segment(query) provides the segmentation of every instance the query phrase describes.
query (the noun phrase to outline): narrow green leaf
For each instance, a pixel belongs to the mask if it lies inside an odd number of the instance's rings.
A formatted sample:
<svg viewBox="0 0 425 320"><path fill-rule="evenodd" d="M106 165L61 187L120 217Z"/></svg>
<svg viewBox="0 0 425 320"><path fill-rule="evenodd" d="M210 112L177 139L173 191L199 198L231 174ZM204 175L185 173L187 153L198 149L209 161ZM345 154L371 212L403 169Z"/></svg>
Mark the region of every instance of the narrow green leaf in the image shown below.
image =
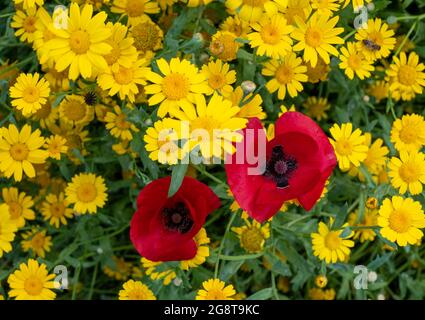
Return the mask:
<svg viewBox="0 0 425 320"><path fill-rule="evenodd" d="M188 164L178 164L173 167L171 181L168 193L168 197L171 197L177 192L181 185L187 170L188 166Z"/></svg>

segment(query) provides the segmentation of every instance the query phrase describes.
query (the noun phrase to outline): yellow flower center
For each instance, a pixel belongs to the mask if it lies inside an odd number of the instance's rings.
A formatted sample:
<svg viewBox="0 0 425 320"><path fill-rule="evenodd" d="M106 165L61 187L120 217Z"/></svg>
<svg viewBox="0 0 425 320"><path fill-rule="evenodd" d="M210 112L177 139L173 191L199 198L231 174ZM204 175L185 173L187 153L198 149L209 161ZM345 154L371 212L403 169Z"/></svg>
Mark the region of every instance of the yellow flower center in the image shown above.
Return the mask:
<svg viewBox="0 0 425 320"><path fill-rule="evenodd" d="M89 49L90 45L90 41L89 34L85 31L81 30L77 30L72 33L69 40L69 43L72 51L77 54L85 54Z"/></svg>
<svg viewBox="0 0 425 320"><path fill-rule="evenodd" d="M18 143L10 147L10 154L12 158L16 161L22 161L27 159L29 152L29 150L26 144L20 143Z"/></svg>
<svg viewBox="0 0 425 320"><path fill-rule="evenodd" d="M127 2L126 11L129 17L136 17L140 16L145 13L144 12L145 6L143 1L139 0L127 0Z"/></svg>
<svg viewBox="0 0 425 320"><path fill-rule="evenodd" d="M35 250L43 249L43 247L45 242L45 238L43 234L41 233L37 233L39 234L34 235L32 239L31 240L31 247Z"/></svg>
<svg viewBox="0 0 425 320"><path fill-rule="evenodd" d="M292 81L294 74L293 69L285 65L282 65L278 67L276 71L275 76L278 82L282 84L287 84Z"/></svg>
<svg viewBox="0 0 425 320"><path fill-rule="evenodd" d="M356 69L360 69L362 63L362 59L361 59L360 55L356 54L351 54L347 61L347 62L350 68L356 70Z"/></svg>
<svg viewBox="0 0 425 320"><path fill-rule="evenodd" d="M29 103L33 103L39 100L39 89L36 87L28 87L26 88L25 88L22 95L25 102Z"/></svg>
<svg viewBox="0 0 425 320"><path fill-rule="evenodd" d="M48 118L50 114L52 109L50 104L48 103L44 105L35 113L36 118L41 119L46 119Z"/></svg>
<svg viewBox="0 0 425 320"><path fill-rule="evenodd" d="M255 227L250 227L243 231L241 235L241 246L249 252L258 252L262 250L264 243L265 240L263 235L260 229Z"/></svg>
<svg viewBox="0 0 425 320"><path fill-rule="evenodd" d="M9 208L9 212L12 219L13 220L14 220L18 219L21 215L23 211L23 209L21 205L17 202L9 202L8 204Z"/></svg>
<svg viewBox="0 0 425 320"><path fill-rule="evenodd" d="M199 117L201 118L194 119L192 123L192 130L200 129L205 130L209 133L209 138L213 139L213 130L216 129L220 129L221 125L219 121L215 119L208 117ZM201 137L198 138L201 139Z"/></svg>
<svg viewBox="0 0 425 320"><path fill-rule="evenodd" d="M112 49L110 53L104 56L105 60L106 60L108 65L112 65L116 62L117 62L121 54L121 51L119 45L115 42L109 42L109 45L111 45Z"/></svg>
<svg viewBox="0 0 425 320"><path fill-rule="evenodd" d="M143 292L139 290L135 289L129 292L128 291L128 296L129 300L146 300L147 296L144 292Z"/></svg>
<svg viewBox="0 0 425 320"><path fill-rule="evenodd" d="M168 75L163 79L162 89L165 95L168 99L175 100L179 100L183 98L187 97L190 88L189 81L186 76L182 75L178 73L172 73Z"/></svg>
<svg viewBox="0 0 425 320"><path fill-rule="evenodd" d="M402 141L407 144L412 143L416 141L418 135L417 128L416 128L412 126L404 126L400 131L399 136Z"/></svg>
<svg viewBox="0 0 425 320"><path fill-rule="evenodd" d="M216 74L214 74L209 77L208 82L211 88L212 88L215 90L222 88L225 84L225 77L220 73Z"/></svg>
<svg viewBox="0 0 425 320"><path fill-rule="evenodd" d="M55 202L57 203L52 203L50 206L50 212L53 217L55 217L59 218L63 216L65 211L65 206L64 204L60 202Z"/></svg>
<svg viewBox="0 0 425 320"><path fill-rule="evenodd" d="M77 190L77 196L79 200L79 201L86 202L86 203L91 202L95 200L97 196L97 190L95 185L91 183L82 183Z"/></svg>
<svg viewBox="0 0 425 320"><path fill-rule="evenodd" d="M352 152L352 146L351 142L347 139L342 139L336 142L336 146L335 148L337 153L343 156L346 156L351 154Z"/></svg>
<svg viewBox="0 0 425 320"><path fill-rule="evenodd" d="M327 248L331 250L335 250L339 248L341 245L342 240L339 236L339 232L335 231L331 231L326 235L325 240L325 244Z"/></svg>
<svg viewBox="0 0 425 320"><path fill-rule="evenodd" d="M68 102L64 105L64 114L69 120L74 121L81 121L86 116L87 108L84 104L76 100L71 100L66 101Z"/></svg>
<svg viewBox="0 0 425 320"><path fill-rule="evenodd" d="M308 110L310 114L312 117L316 117L323 116L325 111L326 105L320 103L316 103L308 106Z"/></svg>
<svg viewBox="0 0 425 320"><path fill-rule="evenodd" d="M380 32L376 31L373 32L368 35L368 40L372 41L375 44L381 47L382 47L384 43L382 34ZM370 49L366 46L366 48Z"/></svg>
<svg viewBox="0 0 425 320"><path fill-rule="evenodd" d="M133 28L131 32L134 39L134 45L138 51L145 52L149 50L154 50L160 40L160 34L158 29L153 23L149 22L145 22L137 25Z"/></svg>
<svg viewBox="0 0 425 320"><path fill-rule="evenodd" d="M263 27L260 33L262 40L267 44L274 45L278 43L280 39L280 33L278 28L270 24Z"/></svg>
<svg viewBox="0 0 425 320"><path fill-rule="evenodd" d="M22 24L23 27L26 32L31 33L35 32L36 30L35 24L36 22L36 18L33 16L30 16L26 17Z"/></svg>
<svg viewBox="0 0 425 320"><path fill-rule="evenodd" d="M126 85L130 84L133 80L133 70L129 68L127 68L120 66L118 72L115 72L114 74L114 78L117 83L121 85Z"/></svg>
<svg viewBox="0 0 425 320"><path fill-rule="evenodd" d="M411 225L411 219L409 213L401 210L395 210L390 214L389 219L389 225L391 229L399 233L402 233L407 232Z"/></svg>
<svg viewBox="0 0 425 320"><path fill-rule="evenodd" d="M24 284L24 288L26 292L30 295L35 296L39 295L42 291L43 287L43 282L38 278L34 276L31 277L25 280Z"/></svg>
<svg viewBox="0 0 425 320"><path fill-rule="evenodd" d="M402 180L407 183L418 181L420 173L419 169L416 164L411 162L407 162L402 164L399 169L399 174Z"/></svg>
<svg viewBox="0 0 425 320"><path fill-rule="evenodd" d="M316 28L317 29L310 27L306 30L305 38L305 42L310 46L316 48L320 46L322 42L322 34L320 30Z"/></svg>
<svg viewBox="0 0 425 320"><path fill-rule="evenodd" d="M265 3L269 1L270 0L243 0L243 4L253 7L262 7Z"/></svg>
<svg viewBox="0 0 425 320"><path fill-rule="evenodd" d="M411 86L415 84L416 82L416 70L412 67L408 65L403 65L402 67L401 65L398 74L398 78L400 83L407 86Z"/></svg>
<svg viewBox="0 0 425 320"><path fill-rule="evenodd" d="M208 291L207 290L206 299L207 300L226 300L227 298L224 294L222 290L216 289L212 289Z"/></svg>
<svg viewBox="0 0 425 320"><path fill-rule="evenodd" d="M118 115L117 116L115 122L116 127L120 128L118 129L124 129L122 130L129 129L131 125L130 123L126 121L126 115L122 113Z"/></svg>

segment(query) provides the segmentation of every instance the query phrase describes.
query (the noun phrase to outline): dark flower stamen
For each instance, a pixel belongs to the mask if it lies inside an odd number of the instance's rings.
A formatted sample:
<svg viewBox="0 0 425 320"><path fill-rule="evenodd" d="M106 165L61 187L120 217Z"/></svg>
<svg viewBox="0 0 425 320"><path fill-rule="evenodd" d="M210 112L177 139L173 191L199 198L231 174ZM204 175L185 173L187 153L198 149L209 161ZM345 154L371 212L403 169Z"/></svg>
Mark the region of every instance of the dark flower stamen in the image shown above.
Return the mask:
<svg viewBox="0 0 425 320"><path fill-rule="evenodd" d="M162 214L163 212L163 220L166 228L172 231L177 231L183 234L188 232L193 226L193 221L190 215L189 211L183 202L178 202L171 208L164 208Z"/></svg>
<svg viewBox="0 0 425 320"><path fill-rule="evenodd" d="M88 91L84 96L84 100L86 104L90 106L94 106L97 102L97 96L95 92L93 91Z"/></svg>
<svg viewBox="0 0 425 320"><path fill-rule="evenodd" d="M271 157L267 160L266 169L264 176L273 180L278 188L285 188L289 186L289 179L297 167L297 163L296 159L291 156L284 153L282 146L278 145L273 147Z"/></svg>

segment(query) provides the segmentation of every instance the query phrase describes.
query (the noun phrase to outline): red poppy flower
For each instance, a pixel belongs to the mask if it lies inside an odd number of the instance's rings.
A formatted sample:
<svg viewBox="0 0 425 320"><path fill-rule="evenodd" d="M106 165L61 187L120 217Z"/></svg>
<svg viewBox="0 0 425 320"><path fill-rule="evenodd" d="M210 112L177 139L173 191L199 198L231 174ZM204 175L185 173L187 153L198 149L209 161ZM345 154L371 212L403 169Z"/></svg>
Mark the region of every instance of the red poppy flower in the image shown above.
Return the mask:
<svg viewBox="0 0 425 320"><path fill-rule="evenodd" d="M137 210L132 219L130 227L130 238L137 251L144 257L152 261L174 261L191 259L196 255L197 247L193 239L203 225L209 213L217 209L220 205L219 199L208 186L190 177L185 177L179 190L171 198L167 198L171 177L165 177L149 183L140 193L137 200Z"/></svg>
<svg viewBox="0 0 425 320"><path fill-rule="evenodd" d="M251 165L247 155L258 155L259 148L258 141L266 141L265 132L260 120L252 117L243 132L245 139L236 144L236 152L225 166L230 188L236 200L242 209L248 212L250 216L261 222L265 221L277 213L285 201L297 199L305 210L310 210L321 196L326 182L336 164L336 157L328 138L322 130L312 119L298 112L285 112L277 121L275 127L275 137L266 143L265 151L266 155L263 167L256 175L248 172L256 165ZM243 151L243 161L237 160L239 149ZM252 143L248 141L248 128L254 137Z"/></svg>

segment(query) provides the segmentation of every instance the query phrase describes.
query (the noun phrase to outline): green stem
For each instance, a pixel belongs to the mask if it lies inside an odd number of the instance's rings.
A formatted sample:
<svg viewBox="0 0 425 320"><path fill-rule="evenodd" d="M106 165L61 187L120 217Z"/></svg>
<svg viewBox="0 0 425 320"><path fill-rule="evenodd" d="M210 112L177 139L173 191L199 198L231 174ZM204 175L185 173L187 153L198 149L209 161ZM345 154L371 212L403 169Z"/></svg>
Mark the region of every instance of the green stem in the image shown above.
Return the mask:
<svg viewBox="0 0 425 320"><path fill-rule="evenodd" d="M245 255L241 255L235 256L224 255L220 254L219 257L221 260L230 261L237 261L244 260L255 259L260 257L264 255L264 254L262 251L261 253Z"/></svg>
<svg viewBox="0 0 425 320"><path fill-rule="evenodd" d="M98 262L95 266L94 272L92 278L91 284L90 286L90 290L88 296L88 300L90 300L92 299L94 287L96 280L98 269Z"/></svg>
<svg viewBox="0 0 425 320"><path fill-rule="evenodd" d="M76 300L77 286L78 283L81 270L81 265L78 265L76 271L76 273L74 277L73 285L72 298L70 299L75 300Z"/></svg>
<svg viewBox="0 0 425 320"><path fill-rule="evenodd" d="M403 47L416 27L418 23L419 19L415 21L408 32L399 46L396 51L394 55L395 56L397 56L400 52Z"/></svg>
<svg viewBox="0 0 425 320"><path fill-rule="evenodd" d="M194 166L196 169L198 171L205 176L216 182L220 184L225 185L225 183L213 175L209 173L205 170L202 168L198 166Z"/></svg>
<svg viewBox="0 0 425 320"><path fill-rule="evenodd" d="M219 248L217 256L217 260L215 265L214 278L218 278L218 274L220 262L221 253L223 249L225 241L235 218L237 214L238 213L231 213L231 217L228 223L224 234L221 242Z"/></svg>

